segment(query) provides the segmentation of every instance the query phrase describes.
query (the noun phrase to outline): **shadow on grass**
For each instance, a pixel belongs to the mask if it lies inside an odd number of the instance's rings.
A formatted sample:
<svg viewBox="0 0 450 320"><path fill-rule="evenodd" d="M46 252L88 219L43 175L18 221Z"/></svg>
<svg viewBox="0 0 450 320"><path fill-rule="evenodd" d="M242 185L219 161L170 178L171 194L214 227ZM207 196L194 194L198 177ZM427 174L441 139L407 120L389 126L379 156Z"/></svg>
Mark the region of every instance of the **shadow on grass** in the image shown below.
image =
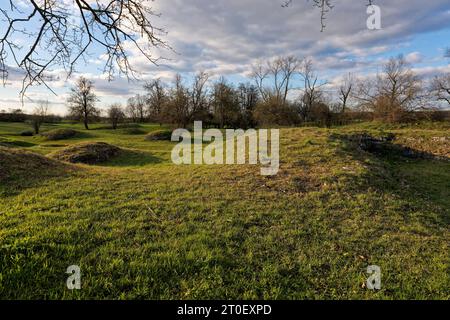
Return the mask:
<svg viewBox="0 0 450 320"><path fill-rule="evenodd" d="M104 163L98 164L98 166L115 167L137 167L161 163L163 160L147 152L136 150L122 149L118 155Z"/></svg>
<svg viewBox="0 0 450 320"><path fill-rule="evenodd" d="M0 196L10 196L18 194L24 189L40 185L44 185L46 181L55 178L67 177L76 170L71 166L35 153L13 148L0 148Z"/></svg>
<svg viewBox="0 0 450 320"><path fill-rule="evenodd" d="M394 161L396 159L401 161L407 159L423 159L436 160L449 161L450 158L443 156L436 155L432 153L393 143L396 138L394 134L389 134L377 137L364 133L355 133L357 134L345 135L339 135L335 134L331 136L331 139L338 139L351 144L352 148L371 153L379 158L387 158Z"/></svg>
<svg viewBox="0 0 450 320"><path fill-rule="evenodd" d="M23 141L18 140L0 139L0 146L11 147L26 147L24 148L36 146L36 144L34 143Z"/></svg>
<svg viewBox="0 0 450 320"><path fill-rule="evenodd" d="M431 205L437 208L440 213L434 220L430 217L423 217L423 221L428 225L447 227L450 223L450 158L438 156L431 153L392 143L396 139L392 135L384 137L373 137L367 134L355 134L353 135L331 135L330 140L339 140L343 142L343 150L357 160L369 164L367 173L360 178L359 184L363 184L367 188L374 188L382 193L392 192L408 203L404 210L405 215L419 211Z"/></svg>

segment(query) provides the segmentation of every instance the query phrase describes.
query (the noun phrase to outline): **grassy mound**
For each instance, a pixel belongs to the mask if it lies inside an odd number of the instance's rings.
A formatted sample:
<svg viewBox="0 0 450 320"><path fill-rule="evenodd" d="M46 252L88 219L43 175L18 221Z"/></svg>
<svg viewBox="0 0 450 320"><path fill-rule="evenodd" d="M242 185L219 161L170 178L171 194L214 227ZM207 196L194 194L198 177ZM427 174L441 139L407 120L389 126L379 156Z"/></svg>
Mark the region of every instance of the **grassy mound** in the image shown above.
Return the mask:
<svg viewBox="0 0 450 320"><path fill-rule="evenodd" d="M78 135L79 133L78 131L70 129L56 129L46 132L42 133L41 135L47 139L45 140L52 140L52 141L56 140L60 140L69 139L74 137Z"/></svg>
<svg viewBox="0 0 450 320"><path fill-rule="evenodd" d="M11 180L18 180L24 182L29 182L34 179L39 178L39 179L45 176L55 175L59 174L64 167L62 163L45 157L41 155L18 149L8 148L0 146L0 181Z"/></svg>
<svg viewBox="0 0 450 320"><path fill-rule="evenodd" d="M99 163L104 162L115 156L119 153L121 149L115 146L106 143L98 142L96 143L83 143L71 146L57 152L51 155L53 159L54 158L62 161L74 163L95 164Z"/></svg>
<svg viewBox="0 0 450 320"><path fill-rule="evenodd" d="M159 131L150 132L150 133L146 135L145 140L148 141L171 141L172 131L168 130L157 130Z"/></svg>
<svg viewBox="0 0 450 320"><path fill-rule="evenodd" d="M119 133L121 134L130 135L141 135L146 134L146 131L143 130L139 128L135 127L133 127L129 128L121 129Z"/></svg>

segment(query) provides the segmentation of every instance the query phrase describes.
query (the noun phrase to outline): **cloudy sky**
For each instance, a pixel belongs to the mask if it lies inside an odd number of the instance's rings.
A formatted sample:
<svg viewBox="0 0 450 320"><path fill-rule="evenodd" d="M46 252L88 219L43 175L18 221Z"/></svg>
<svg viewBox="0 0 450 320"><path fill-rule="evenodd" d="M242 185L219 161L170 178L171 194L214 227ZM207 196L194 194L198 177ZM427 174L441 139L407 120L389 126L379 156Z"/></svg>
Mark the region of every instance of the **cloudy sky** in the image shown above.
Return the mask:
<svg viewBox="0 0 450 320"><path fill-rule="evenodd" d="M450 2L446 0L376 0L375 4L381 8L382 30L367 30L366 0L334 0L334 7L328 15L324 32L320 31L320 12L307 0L293 0L289 7L282 8L283 0L156 0L150 5L162 16L154 19L154 24L167 30L166 40L175 50L159 52L168 60L158 67L148 62L135 50L130 49L131 61L141 73L141 82L130 82L120 77L109 83L102 73L102 52L96 48L91 49L88 59L78 65L78 75L83 74L94 80L101 108L113 102L126 103L127 98L137 93L142 92L142 81L158 77L169 82L176 73L181 73L187 82L195 71L204 70L216 77L223 75L233 82L246 81L252 64L261 59L268 59L282 55L293 55L312 58L321 78L331 84L330 88L349 72L365 75L376 73L384 61L392 56L403 54L419 74L426 78L439 73L450 72L449 59L443 57L445 49L450 46ZM53 112L64 114L68 89L73 83L73 79L61 79L49 83L58 95L56 96L43 87L36 87L28 91L23 108L30 111L38 99L49 99ZM21 107L19 93L21 86L20 75L10 60L10 77L6 86L0 88L0 109ZM0 7L4 8L10 1L0 0ZM4 29L4 22L0 22L0 34ZM27 0L20 0L23 6L27 5ZM55 75L63 70L52 70Z"/></svg>

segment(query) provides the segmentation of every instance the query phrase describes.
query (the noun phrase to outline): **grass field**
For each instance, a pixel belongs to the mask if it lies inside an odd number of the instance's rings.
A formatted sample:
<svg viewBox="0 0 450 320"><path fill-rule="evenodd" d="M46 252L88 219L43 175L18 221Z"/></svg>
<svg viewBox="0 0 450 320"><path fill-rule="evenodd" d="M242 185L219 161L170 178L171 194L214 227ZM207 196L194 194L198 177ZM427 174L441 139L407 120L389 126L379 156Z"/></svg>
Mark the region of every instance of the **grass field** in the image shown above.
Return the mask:
<svg viewBox="0 0 450 320"><path fill-rule="evenodd" d="M244 165L222 166L174 166L169 159L174 143L161 141L145 141L143 134L129 134L125 129L111 130L104 124L93 126L93 130L85 131L80 125L62 124L44 127L44 131L64 127L83 131L82 135L68 140L48 141L41 137L23 137L18 134L29 127L25 124L0 122L0 146L19 153L25 150L46 156L71 144L87 141L107 142L125 149L119 156L101 165L76 165L53 162L44 169L27 162L27 154L0 166L0 185L0 298L5 299L303 299L450 299L450 293L450 127L449 123L400 126L385 126L369 123L331 129L311 128L281 128L280 173L273 177L260 176L259 166ZM396 142L440 157L413 159L394 154L381 156L363 151L343 137L358 132L375 134L395 133ZM379 265L382 272L382 288L378 292L365 289L368 265ZM82 289L71 291L66 288L67 266L76 264L82 268ZM158 125L140 125L142 132L158 130Z"/></svg>

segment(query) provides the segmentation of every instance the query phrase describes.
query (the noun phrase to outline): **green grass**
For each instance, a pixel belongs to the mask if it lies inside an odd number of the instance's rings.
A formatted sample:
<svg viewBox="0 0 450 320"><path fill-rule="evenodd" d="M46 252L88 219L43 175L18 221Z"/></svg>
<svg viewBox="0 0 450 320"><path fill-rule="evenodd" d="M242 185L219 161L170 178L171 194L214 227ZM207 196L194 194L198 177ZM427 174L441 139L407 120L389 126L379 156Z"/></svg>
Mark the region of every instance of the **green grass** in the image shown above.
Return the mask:
<svg viewBox="0 0 450 320"><path fill-rule="evenodd" d="M278 176L262 177L257 166L174 166L169 158L174 143L162 141L145 141L145 135L131 135L119 130L108 130L101 124L92 127L87 136L50 143L39 137L19 137L27 125L0 123L0 138L29 144L25 146L14 145L14 149L23 149L45 155L71 144L86 141L108 142L127 151L101 166L73 165L62 173L41 178L39 172L0 182L0 298L15 299L108 299L450 299L450 230L450 163L445 160L408 159L400 157L380 157L361 151L336 135L365 131L372 133L393 132L399 136L399 143L422 137L421 150L442 155L448 152L446 142L433 143L433 137L448 137L448 125L380 128L373 124L362 124L333 129L289 128L281 130L281 167ZM364 288L367 265L379 265L382 270L382 290L373 292ZM78 264L82 272L82 290L70 292L65 286L67 266ZM47 130L63 127L85 132L80 125L61 124L43 128ZM146 132L161 130L158 125L143 125L138 128Z"/></svg>

